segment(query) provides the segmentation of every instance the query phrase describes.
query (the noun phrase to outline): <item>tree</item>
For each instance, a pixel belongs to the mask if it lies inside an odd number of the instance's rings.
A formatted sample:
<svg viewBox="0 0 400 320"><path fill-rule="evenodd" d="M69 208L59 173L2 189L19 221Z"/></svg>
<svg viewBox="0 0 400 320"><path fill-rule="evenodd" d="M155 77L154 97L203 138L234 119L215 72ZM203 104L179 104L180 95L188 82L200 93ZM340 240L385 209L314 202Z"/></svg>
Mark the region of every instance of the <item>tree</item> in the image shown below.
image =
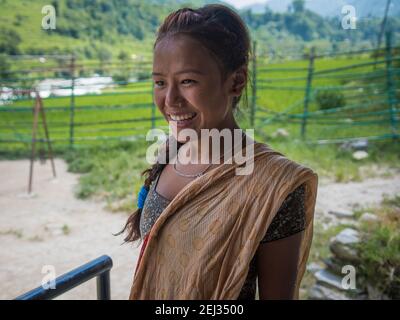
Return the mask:
<svg viewBox="0 0 400 320"><path fill-rule="evenodd" d="M129 60L129 56L127 52L122 50L122 52L121 50L118 56L118 59L122 62L127 62L125 61Z"/></svg>
<svg viewBox="0 0 400 320"><path fill-rule="evenodd" d="M4 54L0 54L0 78L6 79L10 78L10 72L9 74L10 68L10 64L8 60L7 61L7 56Z"/></svg>
<svg viewBox="0 0 400 320"><path fill-rule="evenodd" d="M293 0L292 5L292 7L295 13L303 12L305 7L305 1L303 0Z"/></svg>
<svg viewBox="0 0 400 320"><path fill-rule="evenodd" d="M0 53L10 54L13 55L21 53L18 47L21 41L21 38L17 32L11 29L3 29L1 33L0 34Z"/></svg>

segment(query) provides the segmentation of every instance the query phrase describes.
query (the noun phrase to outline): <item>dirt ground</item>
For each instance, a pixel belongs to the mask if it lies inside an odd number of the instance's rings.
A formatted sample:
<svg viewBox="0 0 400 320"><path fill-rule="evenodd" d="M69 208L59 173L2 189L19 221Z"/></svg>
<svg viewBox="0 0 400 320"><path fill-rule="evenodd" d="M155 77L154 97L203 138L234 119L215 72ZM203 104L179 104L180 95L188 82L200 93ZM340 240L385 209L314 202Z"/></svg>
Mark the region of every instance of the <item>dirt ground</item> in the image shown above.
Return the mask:
<svg viewBox="0 0 400 320"><path fill-rule="evenodd" d="M130 244L121 245L123 237L111 235L121 229L127 218L127 213L112 213L105 210L102 202L78 200L72 193L78 182L79 175L68 173L66 163L62 160L56 159L57 179L52 178L50 162L43 165L35 161L33 196L27 196L29 160L7 161L0 161L0 280L1 286L0 299L12 299L25 292L41 285L46 273L42 270L43 266L54 266L57 277L104 254L109 255L113 261L113 267L111 271L111 299L127 299L140 248ZM391 195L400 194L400 172L396 172L389 178L379 178L367 179L362 182L342 183L331 183L320 179L316 209L316 219L329 224L337 219L329 211L347 211L361 205L376 204L381 201L384 194ZM56 299L96 299L96 281L94 279L64 294Z"/></svg>
<svg viewBox="0 0 400 320"><path fill-rule="evenodd" d="M54 266L57 277L104 254L109 255L113 261L113 267L111 271L111 299L127 299L140 248L130 244L121 245L124 237L111 235L122 229L127 217L127 213L111 213L103 209L104 203L80 200L74 197L73 190L77 184L79 175L68 173L65 161L57 159L55 163L57 178L53 180L50 162L42 165L35 161L33 187L34 197L27 197L29 161L0 161L0 237L1 241L0 258L0 299L11 299L40 285L47 273L42 273L42 267L46 265ZM58 297L60 299L96 299L96 281L94 279Z"/></svg>

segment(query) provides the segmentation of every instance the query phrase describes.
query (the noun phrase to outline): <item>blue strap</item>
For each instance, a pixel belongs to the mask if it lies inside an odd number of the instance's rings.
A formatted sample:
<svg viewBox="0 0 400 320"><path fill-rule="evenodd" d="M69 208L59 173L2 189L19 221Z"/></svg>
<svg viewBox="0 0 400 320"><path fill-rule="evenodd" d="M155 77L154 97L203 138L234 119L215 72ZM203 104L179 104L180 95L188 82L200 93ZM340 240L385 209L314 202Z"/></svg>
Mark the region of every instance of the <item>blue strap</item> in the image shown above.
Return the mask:
<svg viewBox="0 0 400 320"><path fill-rule="evenodd" d="M146 198L149 190L146 186L143 185L140 190L138 194L138 199L137 204L138 208L142 209L144 205L145 201Z"/></svg>

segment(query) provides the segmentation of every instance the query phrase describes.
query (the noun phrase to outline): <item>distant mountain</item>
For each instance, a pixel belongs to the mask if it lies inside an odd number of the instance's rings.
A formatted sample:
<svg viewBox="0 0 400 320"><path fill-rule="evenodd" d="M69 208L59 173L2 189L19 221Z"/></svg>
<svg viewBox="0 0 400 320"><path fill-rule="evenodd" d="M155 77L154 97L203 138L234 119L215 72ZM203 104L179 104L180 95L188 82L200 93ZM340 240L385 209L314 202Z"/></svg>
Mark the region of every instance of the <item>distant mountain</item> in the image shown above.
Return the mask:
<svg viewBox="0 0 400 320"><path fill-rule="evenodd" d="M341 15L341 10L344 5L351 5L355 7L357 16L361 18L370 16L375 17L381 17L383 16L386 3L386 0L305 0L305 6L306 8L317 13L322 16L337 16ZM244 7L243 9L249 9L254 13L260 13L264 12L266 6L276 12L286 12L293 0L265 0L255 4ZM389 16L400 16L400 0L392 0L389 12Z"/></svg>

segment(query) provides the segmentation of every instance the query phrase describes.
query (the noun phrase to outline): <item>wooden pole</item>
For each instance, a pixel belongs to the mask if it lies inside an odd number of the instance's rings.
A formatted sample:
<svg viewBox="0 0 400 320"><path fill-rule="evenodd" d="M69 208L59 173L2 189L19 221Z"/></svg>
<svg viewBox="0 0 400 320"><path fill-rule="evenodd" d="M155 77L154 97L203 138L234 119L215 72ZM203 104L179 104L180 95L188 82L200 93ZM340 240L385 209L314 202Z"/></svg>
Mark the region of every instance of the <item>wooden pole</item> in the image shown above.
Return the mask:
<svg viewBox="0 0 400 320"><path fill-rule="evenodd" d="M316 48L312 46L309 58L308 74L304 101L304 106L302 123L301 130L301 136L304 140L305 137L306 131L306 125L308 112L308 108L310 100L312 81L314 69L315 49Z"/></svg>
<svg viewBox="0 0 400 320"><path fill-rule="evenodd" d="M384 15L384 17L381 23L381 26L380 31L378 35L377 45L376 49L377 49L375 58L375 62L377 61L382 38L383 35L385 30L387 19L388 14L391 2L391 0L387 0ZM375 71L377 66L375 63L374 65L374 69Z"/></svg>
<svg viewBox="0 0 400 320"><path fill-rule="evenodd" d="M74 91L75 83L75 57L74 54L71 58L71 63L70 67L71 71L71 92L70 111L70 139L69 137L70 143L70 147L72 148L73 147L74 139L74 121L75 101Z"/></svg>
<svg viewBox="0 0 400 320"><path fill-rule="evenodd" d="M387 87L387 93L388 103L390 118L390 122L391 130L393 137L397 137L397 130L396 107L397 102L396 95L396 86L394 82L392 62L392 55L391 32L386 32L386 65Z"/></svg>
<svg viewBox="0 0 400 320"><path fill-rule="evenodd" d="M43 102L41 98L37 93L39 101L39 106L41 115L46 138L48 147L48 155L51 162L53 175L54 179L56 177L56 173L54 161L53 156L52 148L48 130L47 125L44 108L43 106Z"/></svg>
<svg viewBox="0 0 400 320"><path fill-rule="evenodd" d="M32 144L31 148L30 169L29 178L28 189L28 193L29 195L32 191L33 172L34 166L35 149L36 139L37 130L38 116L40 106L39 103L38 93L36 92L34 111L34 115L32 133Z"/></svg>

